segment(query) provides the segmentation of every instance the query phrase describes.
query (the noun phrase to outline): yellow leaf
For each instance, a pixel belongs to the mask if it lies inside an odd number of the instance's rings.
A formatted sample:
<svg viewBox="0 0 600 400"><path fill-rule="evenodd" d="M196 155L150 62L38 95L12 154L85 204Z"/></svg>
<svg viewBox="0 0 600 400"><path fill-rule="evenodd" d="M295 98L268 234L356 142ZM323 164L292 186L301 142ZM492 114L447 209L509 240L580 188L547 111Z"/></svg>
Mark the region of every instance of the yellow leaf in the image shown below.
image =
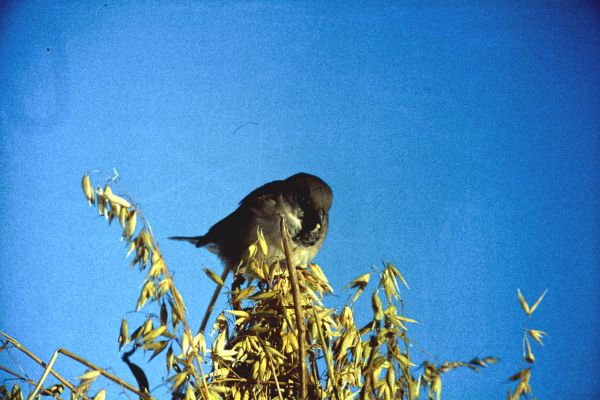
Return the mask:
<svg viewBox="0 0 600 400"><path fill-rule="evenodd" d="M263 300L270 299L278 295L280 291L272 290L270 291L260 292L250 297L251 300L258 301Z"/></svg>
<svg viewBox="0 0 600 400"><path fill-rule="evenodd" d="M533 313L538 306L539 305L546 294L547 292L547 290L545 290L542 294L531 307L530 310L530 315L533 314Z"/></svg>
<svg viewBox="0 0 600 400"><path fill-rule="evenodd" d="M22 392L20 388L17 383L14 383L12 388L11 393L10 400L23 400L23 397ZM5 394L4 389L2 394L4 395ZM3 385L2 389L6 388Z"/></svg>
<svg viewBox="0 0 600 400"><path fill-rule="evenodd" d="M193 343L194 347L198 349L201 353L205 353L206 351L206 344L205 340L204 335L203 333L198 333L193 339Z"/></svg>
<svg viewBox="0 0 600 400"><path fill-rule="evenodd" d="M163 279L159 284L158 288L158 292L161 296L165 294L170 288L170 280L168 279Z"/></svg>
<svg viewBox="0 0 600 400"><path fill-rule="evenodd" d="M245 260L249 260L253 258L254 258L255 255L257 250L257 246L255 244L251 244L246 251L245 258Z"/></svg>
<svg viewBox="0 0 600 400"><path fill-rule="evenodd" d="M139 333L139 335L143 335L142 336L153 330L154 328L152 319L148 318L145 322L141 327L141 329Z"/></svg>
<svg viewBox="0 0 600 400"><path fill-rule="evenodd" d="M220 358L227 361L235 361L234 356L237 355L238 351L236 350L219 350L221 351L216 351L215 354L216 355Z"/></svg>
<svg viewBox="0 0 600 400"><path fill-rule="evenodd" d="M356 278L350 282L347 286L347 287L354 288L360 288L364 289L367 285L370 279L371 275L371 273L366 273Z"/></svg>
<svg viewBox="0 0 600 400"><path fill-rule="evenodd" d="M185 400L195 400L197 399L193 390L192 385L188 385L186 391Z"/></svg>
<svg viewBox="0 0 600 400"><path fill-rule="evenodd" d="M161 257L158 258L158 261L154 261L156 252L154 252L152 257L153 261L149 273L150 276L155 278L161 276L159 275L163 274L166 268L163 258Z"/></svg>
<svg viewBox="0 0 600 400"><path fill-rule="evenodd" d="M149 249L153 249L152 239L150 234L145 228L141 231L140 235L145 246ZM156 252L153 254L157 254Z"/></svg>
<svg viewBox="0 0 600 400"><path fill-rule="evenodd" d="M433 380L430 387L430 393L432 392L436 394L436 400L440 400L441 395L442 385L441 377L438 375L436 375Z"/></svg>
<svg viewBox="0 0 600 400"><path fill-rule="evenodd" d="M341 336L341 342L339 346L339 350L337 351L336 360L340 360L344 357L345 357L348 349L352 344L354 340L355 336L354 331L349 331L347 332Z"/></svg>
<svg viewBox="0 0 600 400"><path fill-rule="evenodd" d="M184 371L173 376L172 378L174 383L173 384L173 389L177 389L178 388L184 383L188 376L188 372Z"/></svg>
<svg viewBox="0 0 600 400"><path fill-rule="evenodd" d="M143 306L149 298L153 297L156 293L156 289L154 284L152 280L148 280L143 287L136 307L136 311L139 311Z"/></svg>
<svg viewBox="0 0 600 400"><path fill-rule="evenodd" d="M485 358L484 357L483 361L488 364L493 364L498 362L499 360L494 357L489 356Z"/></svg>
<svg viewBox="0 0 600 400"><path fill-rule="evenodd" d="M375 291L372 296L372 307L374 314L374 319L378 321L382 319L384 316L383 308L381 301L378 296L377 291Z"/></svg>
<svg viewBox="0 0 600 400"><path fill-rule="evenodd" d="M365 289L359 288L358 288L353 297L352 302L355 303L364 290Z"/></svg>
<svg viewBox="0 0 600 400"><path fill-rule="evenodd" d="M78 377L75 379L78 379L82 381L91 381L95 379L100 375L100 371L94 370L89 370L89 371Z"/></svg>
<svg viewBox="0 0 600 400"><path fill-rule="evenodd" d="M324 282L328 282L327 278L326 277L321 268L317 264L311 263L310 265L310 269L311 269L318 279Z"/></svg>
<svg viewBox="0 0 600 400"><path fill-rule="evenodd" d="M268 247L267 249L267 244L263 234L262 230L259 225L259 227L257 227L257 241L262 254L265 256L267 255Z"/></svg>
<svg viewBox="0 0 600 400"><path fill-rule="evenodd" d="M394 276L385 270L382 275L383 286L388 302L390 302L392 297L396 299L398 298L398 294L396 290L397 286Z"/></svg>
<svg viewBox="0 0 600 400"><path fill-rule="evenodd" d="M106 394L105 390L103 389L102 389L94 396L93 400L105 400Z"/></svg>
<svg viewBox="0 0 600 400"><path fill-rule="evenodd" d="M124 229L126 228L126 223L127 219L129 216L129 211L127 208L123 207L122 206L119 210L118 214L119 222L123 230Z"/></svg>
<svg viewBox="0 0 600 400"><path fill-rule="evenodd" d="M172 346L170 346L166 354L166 360L167 372L170 373L170 371L173 365L174 361L174 355L173 351Z"/></svg>
<svg viewBox="0 0 600 400"><path fill-rule="evenodd" d="M508 378L508 381L512 381L528 379L530 373L530 369L528 368L523 370L522 370Z"/></svg>
<svg viewBox="0 0 600 400"><path fill-rule="evenodd" d="M525 353L523 357L525 361L526 361L532 364L534 363L535 359L534 355L533 355L529 341L526 336L525 338Z"/></svg>
<svg viewBox="0 0 600 400"><path fill-rule="evenodd" d="M225 312L229 313L235 316L240 317L248 318L250 315L248 312L240 310L226 310Z"/></svg>
<svg viewBox="0 0 600 400"><path fill-rule="evenodd" d="M213 271L210 269L206 267L202 269L204 270L204 271L208 277L220 286L223 286L224 284L223 280Z"/></svg>
<svg viewBox="0 0 600 400"><path fill-rule="evenodd" d="M126 257L130 257L129 256L134 250L136 250L136 245L135 241L132 241L129 246L128 253L127 251Z"/></svg>
<svg viewBox="0 0 600 400"><path fill-rule="evenodd" d="M132 237L136 227L136 210L133 210L127 219L126 223L126 227L123 234L123 237L128 238L128 239Z"/></svg>
<svg viewBox="0 0 600 400"><path fill-rule="evenodd" d="M106 200L104 196L104 192L102 188L98 187L96 192L98 197L97 203L98 211L98 215L104 215L108 220L108 212L106 204L107 204Z"/></svg>
<svg viewBox="0 0 600 400"><path fill-rule="evenodd" d="M232 293L234 300L234 302L240 302L245 299L247 298L254 292L255 288L254 286L250 286L246 288L241 290L233 291Z"/></svg>
<svg viewBox="0 0 600 400"><path fill-rule="evenodd" d="M531 314L529 306L521 292L519 288L518 290L518 295L520 303L524 311L527 315L529 315Z"/></svg>
<svg viewBox="0 0 600 400"><path fill-rule="evenodd" d="M117 205L123 207L127 208L131 207L131 205L128 201L123 198L112 193L112 191L107 191L105 187L105 192L104 194L107 199L111 204L113 206ZM106 188L110 189L108 186Z"/></svg>
<svg viewBox="0 0 600 400"><path fill-rule="evenodd" d="M186 334L184 334L182 340L181 348L182 350L182 354L186 355L189 351L190 347L190 339L188 335Z"/></svg>
<svg viewBox="0 0 600 400"><path fill-rule="evenodd" d="M418 323L418 321L413 319L402 316L397 316L401 321L409 323Z"/></svg>
<svg viewBox="0 0 600 400"><path fill-rule="evenodd" d="M402 283L406 286L406 288L410 289L408 284L407 283L407 282L403 276L397 268L392 264L388 262L388 267L398 279L400 279Z"/></svg>
<svg viewBox="0 0 600 400"><path fill-rule="evenodd" d="M421 375L420 374L417 381L412 380L414 379L410 379L409 384L409 390L412 398L415 399L419 398L421 382Z"/></svg>
<svg viewBox="0 0 600 400"><path fill-rule="evenodd" d="M128 327L126 319L122 319L121 323L120 332L118 340L119 344L119 349L120 349L129 342L129 340Z"/></svg>
<svg viewBox="0 0 600 400"><path fill-rule="evenodd" d="M142 339L144 342L148 342L152 341L164 333L166 329L166 325L162 325L157 328L146 334Z"/></svg>
<svg viewBox="0 0 600 400"><path fill-rule="evenodd" d="M547 333L539 330L529 330L527 331L532 338L541 345L543 346L542 338L547 335Z"/></svg>
<svg viewBox="0 0 600 400"><path fill-rule="evenodd" d="M104 188L104 190L103 192L105 197L112 195L112 191L111 187L107 183Z"/></svg>
<svg viewBox="0 0 600 400"><path fill-rule="evenodd" d="M84 193L89 205L91 206L94 202L94 191L90 181L89 177L86 173L83 177L82 182L82 186Z"/></svg>

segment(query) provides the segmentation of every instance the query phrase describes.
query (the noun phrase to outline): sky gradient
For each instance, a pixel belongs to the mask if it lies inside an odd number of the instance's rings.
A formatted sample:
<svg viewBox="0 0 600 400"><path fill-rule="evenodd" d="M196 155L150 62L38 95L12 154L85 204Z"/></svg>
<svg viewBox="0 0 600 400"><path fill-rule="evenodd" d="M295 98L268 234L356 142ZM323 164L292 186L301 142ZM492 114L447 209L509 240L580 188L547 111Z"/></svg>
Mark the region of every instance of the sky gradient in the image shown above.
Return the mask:
<svg viewBox="0 0 600 400"><path fill-rule="evenodd" d="M118 355L117 340L121 317L134 308L144 275L128 269L117 227L109 227L86 206L80 186L81 175L91 169L94 182L104 182L116 167L123 179L114 191L129 192L143 207L190 311L192 324L198 326L212 285L200 269L205 265L219 271L219 260L206 251L166 240L167 236L201 234L232 210L249 191L266 182L302 171L319 175L334 189L328 238L317 259L337 293L326 301L333 306L344 305L349 294L341 289L351 279L390 259L400 268L412 288L404 293L408 316L421 322L410 330L418 352L428 351L440 361L495 355L503 361L477 374L461 370L444 376L444 399L498 399L506 394L506 379L521 367L521 329L526 322L515 295L519 287L530 302L549 289L530 326L548 332L544 348L536 348L532 385L539 399L600 397L598 329L600 320L600 8L590 3L531 3L528 7L460 2L461 6L443 7L384 1L371 6L357 3L260 2L42 2L0 2L0 273L0 327L45 360L62 346L133 381ZM79 375L83 370L62 359L57 366L68 378ZM43 372L20 359L35 380ZM160 383L160 375L150 376L152 388ZM5 352L0 363L15 366ZM361 314L367 316L370 306L366 298Z"/></svg>

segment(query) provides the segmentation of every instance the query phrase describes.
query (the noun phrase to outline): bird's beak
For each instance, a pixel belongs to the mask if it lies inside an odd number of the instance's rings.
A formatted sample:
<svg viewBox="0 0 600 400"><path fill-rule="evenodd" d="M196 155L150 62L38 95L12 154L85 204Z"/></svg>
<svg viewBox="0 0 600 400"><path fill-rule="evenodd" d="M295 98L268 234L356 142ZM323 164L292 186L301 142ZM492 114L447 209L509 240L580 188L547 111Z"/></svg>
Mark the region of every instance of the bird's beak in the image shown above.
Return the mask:
<svg viewBox="0 0 600 400"><path fill-rule="evenodd" d="M327 220L327 213L323 208L319 209L319 215L320 225L323 226L326 224Z"/></svg>

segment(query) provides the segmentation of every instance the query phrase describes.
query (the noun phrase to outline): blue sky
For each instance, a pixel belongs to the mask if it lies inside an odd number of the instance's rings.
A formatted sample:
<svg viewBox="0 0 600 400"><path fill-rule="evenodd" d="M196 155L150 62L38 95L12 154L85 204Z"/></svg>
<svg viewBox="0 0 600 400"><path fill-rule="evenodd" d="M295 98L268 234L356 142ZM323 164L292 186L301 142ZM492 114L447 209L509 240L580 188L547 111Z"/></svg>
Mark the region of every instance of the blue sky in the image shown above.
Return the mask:
<svg viewBox="0 0 600 400"><path fill-rule="evenodd" d="M124 179L118 189L133 194L149 219L197 327L211 286L200 267L219 269L219 261L208 252L165 240L173 234L200 234L235 208L238 201L257 185L302 171L318 174L335 191L329 236L317 258L337 293L327 300L332 306L344 304L348 296L341 288L350 280L389 259L401 269L412 289L405 294L408 315L422 322L410 331L417 346L443 360L495 355L503 361L481 373L455 372L445 376L444 399L495 399L505 395L505 379L519 369L521 328L525 322L515 294L519 287L531 302L547 287L549 291L530 326L549 332L545 348L537 350L532 383L538 398L589 398L600 395L600 383L594 368L600 361L597 342L600 274L600 8L590 3L531 3L525 6L460 2L460 7L396 2L319 4L306 2L135 2L124 4L107 0L88 2L3 2L0 8L0 267L0 330L10 333L46 361L57 347L66 348L133 381L118 355L117 340L120 319L134 307L144 275L127 267L117 227L109 227L85 205L79 182L84 171L100 170L91 177L102 182L115 167ZM69 378L83 371L62 359L57 367ZM21 359L36 380L42 372ZM15 366L5 354L0 354L0 363ZM368 302L356 314L368 315ZM160 383L158 375L151 377L151 387Z"/></svg>

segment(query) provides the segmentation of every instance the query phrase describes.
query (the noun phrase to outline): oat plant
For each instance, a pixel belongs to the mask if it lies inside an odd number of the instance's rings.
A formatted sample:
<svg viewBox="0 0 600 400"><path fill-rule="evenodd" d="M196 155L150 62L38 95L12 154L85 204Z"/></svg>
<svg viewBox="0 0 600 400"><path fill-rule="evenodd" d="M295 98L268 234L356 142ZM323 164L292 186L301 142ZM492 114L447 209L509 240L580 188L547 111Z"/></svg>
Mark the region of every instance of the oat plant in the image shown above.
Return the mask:
<svg viewBox="0 0 600 400"><path fill-rule="evenodd" d="M171 399L230 399L234 400L303 399L365 400L370 399L440 399L444 374L459 367L477 371L498 361L493 357L476 358L469 361L425 362L415 363L408 329L418 321L406 314L401 292L409 286L398 268L389 262L352 280L345 289L352 292L346 305L338 309L327 305L327 295L334 291L319 265L292 266L288 261L290 257L289 239L282 223L282 246L287 259L273 262L266 259L267 249L259 227L258 240L248 248L228 290L228 306L216 316L210 334L191 327L188 321L188 311L151 229L140 208L130 197L115 194L112 189L115 179L109 179L104 186L94 189L88 174L81 179L85 198L109 224L117 222L122 230L122 239L127 243L131 266L137 266L146 275L134 310L144 316L143 321L131 327L128 318L123 319L118 331L119 346L136 380L135 385L64 349L58 349L46 364L13 338L0 331L0 352L17 350L41 366L43 373L39 380L29 379L23 371L0 365L0 369L14 378L14 382L6 380L0 387L0 399L24 399L22 387L27 387L28 398L84 399L103 400L107 395L104 388L90 394L93 381L106 379L119 386L127 395L143 399L154 398L148 382L157 378L147 376L143 369L129 361L128 356L136 350L148 352L151 362L163 363L166 377L162 384L168 385ZM517 385L507 396L512 400L531 394L529 379L531 369L525 365L510 379ZM66 379L52 366L60 355L82 365L82 375L71 381ZM534 359L529 338L541 344L544 332L526 328L524 336L524 363L532 364ZM353 312L359 301L371 302L371 314L359 326ZM541 302L543 295L530 307L519 292L522 306L529 318ZM204 268L205 275L217 285L226 285L214 271Z"/></svg>

